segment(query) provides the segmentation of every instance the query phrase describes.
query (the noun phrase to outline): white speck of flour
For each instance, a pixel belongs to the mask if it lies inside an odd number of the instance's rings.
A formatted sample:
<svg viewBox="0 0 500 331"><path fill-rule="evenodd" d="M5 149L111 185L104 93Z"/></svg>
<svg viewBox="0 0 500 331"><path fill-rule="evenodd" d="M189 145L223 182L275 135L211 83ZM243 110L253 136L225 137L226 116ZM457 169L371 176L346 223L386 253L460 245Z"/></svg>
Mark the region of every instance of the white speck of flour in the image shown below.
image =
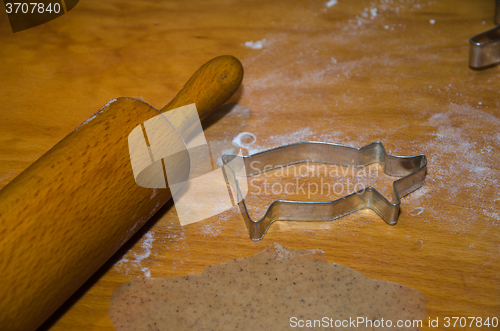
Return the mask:
<svg viewBox="0 0 500 331"><path fill-rule="evenodd" d="M135 261L133 262L139 263L150 256L151 252L152 245L155 239L154 238L154 232L149 232L145 234L145 239L143 240L142 247L145 251L144 253L140 254L135 253Z"/></svg>
<svg viewBox="0 0 500 331"><path fill-rule="evenodd" d="M326 7L330 8L331 7L339 3L338 2L337 0L331 0L326 3Z"/></svg>
<svg viewBox="0 0 500 331"><path fill-rule="evenodd" d="M314 133L307 127L295 132L279 135L271 135L268 140L272 143L273 147L277 147L290 144L297 143L309 140L314 139Z"/></svg>
<svg viewBox="0 0 500 331"><path fill-rule="evenodd" d="M244 148L248 150L249 154L254 154L260 151L259 149L253 149L249 147L255 143L257 139L255 135L249 132L241 132L233 139L232 144L237 147L240 148ZM242 138L246 138L247 139L242 140Z"/></svg>
<svg viewBox="0 0 500 331"><path fill-rule="evenodd" d="M154 232L149 232L144 235L142 242L141 250L144 252L140 254L136 253L133 253L133 258L122 258L117 264L120 265L131 263L134 267L139 267L142 272L143 272L145 277L150 277L150 271L148 267L142 267L141 262L146 259L151 255L151 250L153 246L154 238Z"/></svg>
<svg viewBox="0 0 500 331"><path fill-rule="evenodd" d="M135 253L135 260L131 261L138 265L142 262L141 261L149 257L151 253L152 245L153 247L154 236L154 232L149 232L145 234L145 239L143 240L142 247L144 249L144 253L140 254ZM145 267L141 268L142 269L140 270L144 272L144 276L149 278L150 276L150 272L149 268Z"/></svg>
<svg viewBox="0 0 500 331"><path fill-rule="evenodd" d="M429 23L432 25L433 25L437 22L433 19L432 19L428 21L430 22Z"/></svg>
<svg viewBox="0 0 500 331"><path fill-rule="evenodd" d="M262 49L266 41L266 39L263 39L259 41L251 41L245 42L245 46L252 49Z"/></svg>
<svg viewBox="0 0 500 331"><path fill-rule="evenodd" d="M150 276L150 272L149 268L145 267L140 269L142 270L140 271L143 271L145 276L145 277L149 278Z"/></svg>
<svg viewBox="0 0 500 331"><path fill-rule="evenodd" d="M421 214L424 210L425 209L421 207L418 207L414 208L411 212L410 210L410 215L415 216L417 216Z"/></svg>

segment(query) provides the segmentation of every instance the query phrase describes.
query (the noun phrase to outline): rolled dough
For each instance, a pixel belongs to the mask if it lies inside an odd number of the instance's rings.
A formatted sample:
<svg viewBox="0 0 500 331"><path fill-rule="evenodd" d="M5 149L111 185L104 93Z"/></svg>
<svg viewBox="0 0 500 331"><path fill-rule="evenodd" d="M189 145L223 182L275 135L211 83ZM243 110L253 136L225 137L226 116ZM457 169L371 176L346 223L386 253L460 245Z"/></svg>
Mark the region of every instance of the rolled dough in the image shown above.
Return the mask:
<svg viewBox="0 0 500 331"><path fill-rule="evenodd" d="M421 330L414 324L410 327L396 327L398 321L422 320L423 324L427 315L425 297L417 290L390 282L369 278L345 266L327 262L324 252L317 250L305 251L288 249L276 242L274 245L255 255L208 267L201 274L174 278L136 280L119 285L112 294L109 317L117 330L279 330L324 328L331 329L382 330ZM392 327L381 327L381 323L386 326L390 319ZM354 327L353 321L360 322L362 317L364 321Z"/></svg>

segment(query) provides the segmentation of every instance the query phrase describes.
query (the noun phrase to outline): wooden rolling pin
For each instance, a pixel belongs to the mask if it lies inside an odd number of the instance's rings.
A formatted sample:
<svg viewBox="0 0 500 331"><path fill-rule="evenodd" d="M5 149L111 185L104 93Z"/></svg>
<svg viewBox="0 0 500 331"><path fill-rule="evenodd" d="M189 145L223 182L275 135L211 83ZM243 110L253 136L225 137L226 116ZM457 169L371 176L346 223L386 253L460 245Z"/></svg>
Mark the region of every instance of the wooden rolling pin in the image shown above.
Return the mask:
<svg viewBox="0 0 500 331"><path fill-rule="evenodd" d="M158 189L154 195L153 190L141 187L135 183L130 162L127 136L136 126L159 114L156 109L140 101L129 98L119 98L110 102L62 140L0 191L0 329L4 331L11 330L35 330L99 268L162 206L171 198L169 189ZM229 99L239 87L243 77L242 64L233 56L220 56L203 65L190 79L175 98L160 111L163 112L195 102L201 120ZM188 129L182 126L177 128L181 132Z"/></svg>

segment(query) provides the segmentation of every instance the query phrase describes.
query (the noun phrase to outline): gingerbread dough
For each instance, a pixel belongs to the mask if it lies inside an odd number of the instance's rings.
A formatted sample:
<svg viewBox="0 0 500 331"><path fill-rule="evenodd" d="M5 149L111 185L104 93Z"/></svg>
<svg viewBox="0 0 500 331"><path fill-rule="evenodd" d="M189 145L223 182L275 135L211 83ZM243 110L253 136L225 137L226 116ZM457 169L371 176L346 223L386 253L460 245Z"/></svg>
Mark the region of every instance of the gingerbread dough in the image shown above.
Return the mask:
<svg viewBox="0 0 500 331"><path fill-rule="evenodd" d="M384 330L420 330L421 326L412 321L420 319L425 325L427 313L424 295L416 290L390 282L369 278L347 267L327 262L324 252L317 250L310 251L290 250L276 243L267 249L251 257L247 257L208 267L201 274L175 278L135 280L118 286L112 294L109 316L117 330L279 330L324 328L329 329ZM411 327L397 327L398 320L407 323L412 322Z"/></svg>

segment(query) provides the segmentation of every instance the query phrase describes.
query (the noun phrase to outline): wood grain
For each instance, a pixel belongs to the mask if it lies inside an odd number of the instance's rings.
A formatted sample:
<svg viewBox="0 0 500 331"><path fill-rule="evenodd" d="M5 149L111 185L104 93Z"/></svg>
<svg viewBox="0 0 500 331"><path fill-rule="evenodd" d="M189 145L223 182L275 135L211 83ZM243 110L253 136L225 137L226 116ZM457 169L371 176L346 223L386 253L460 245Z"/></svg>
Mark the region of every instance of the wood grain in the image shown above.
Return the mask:
<svg viewBox="0 0 500 331"><path fill-rule="evenodd" d="M330 141L358 147L381 140L388 152L399 155L426 154L430 163L425 186L402 199L402 212L397 226L390 227L368 210L331 222L274 224L261 242L251 242L237 209L183 228L179 225L174 205L168 203L46 324L44 330L113 330L107 314L112 289L121 282L146 276L157 277L179 276L201 272L206 266L257 253L276 241L294 249L323 249L329 261L343 264L371 277L397 282L417 289L427 296L429 313L432 318L480 316L484 318L500 315L500 252L499 185L499 67L476 72L468 67L468 38L493 27L493 1L439 1L399 0L341 1L329 8L326 1L172 1L165 2L81 1L69 14L36 28L13 35L5 17L0 17L0 102L0 186L4 186L109 100L122 96L141 98L158 109L175 96L199 64L220 54L232 54L242 61L246 76L236 98L218 115L207 118L204 132L214 151L233 147L231 142L240 132L252 132L258 140L248 149L263 149L304 140ZM263 213L270 199L255 195L250 206L255 213ZM378 188L390 198L392 178L379 177ZM249 48L245 43L265 40L261 49ZM268 179L270 185L281 179L273 177Z"/></svg>

